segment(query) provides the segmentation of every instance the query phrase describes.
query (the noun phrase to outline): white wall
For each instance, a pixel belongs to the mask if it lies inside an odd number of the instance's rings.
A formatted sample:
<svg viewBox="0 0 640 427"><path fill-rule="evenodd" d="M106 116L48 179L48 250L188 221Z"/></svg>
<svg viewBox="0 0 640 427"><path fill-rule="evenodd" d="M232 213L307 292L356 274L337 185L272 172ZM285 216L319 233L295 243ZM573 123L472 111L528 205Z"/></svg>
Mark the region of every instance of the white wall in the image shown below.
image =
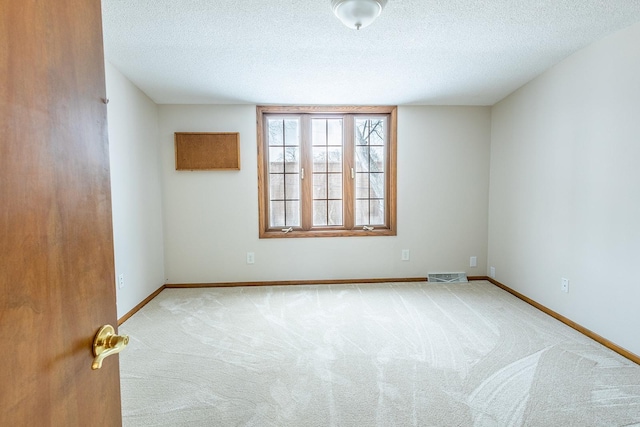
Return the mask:
<svg viewBox="0 0 640 427"><path fill-rule="evenodd" d="M398 235L394 237L277 239L258 239L256 115L255 106L161 105L159 109L160 135L164 189L163 199L166 279L171 283L192 283L289 280L345 279L423 277L430 271L466 271L471 275L485 275L487 230L490 112L489 107L399 107L398 119ZM181 131L241 132L241 171L175 171L173 133ZM411 249L411 260L407 263L400 260L401 249ZM247 251L255 252L255 265L246 265ZM479 268L468 268L471 255L478 256Z"/></svg>
<svg viewBox="0 0 640 427"><path fill-rule="evenodd" d="M640 51L640 23L578 52L493 107L492 116L491 175L489 213L489 265L496 267L496 279L636 354L640 354L638 335L640 328L640 281L636 271L640 261ZM560 291L561 277L570 278L570 291L566 294Z"/></svg>
<svg viewBox="0 0 640 427"><path fill-rule="evenodd" d="M117 291L118 317L120 318L157 289L164 284L164 263L160 165L158 145L158 110L156 105L113 66L106 61L106 84L108 99L108 124L110 157L116 278L123 273L125 286Z"/></svg>

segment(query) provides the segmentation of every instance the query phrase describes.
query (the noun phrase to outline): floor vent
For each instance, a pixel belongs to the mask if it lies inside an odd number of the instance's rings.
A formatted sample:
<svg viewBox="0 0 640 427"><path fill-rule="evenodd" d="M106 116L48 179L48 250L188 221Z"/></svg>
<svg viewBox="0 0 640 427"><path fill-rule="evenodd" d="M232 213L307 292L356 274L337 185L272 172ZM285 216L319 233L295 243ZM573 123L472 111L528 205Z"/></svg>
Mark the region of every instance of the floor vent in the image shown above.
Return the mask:
<svg viewBox="0 0 640 427"><path fill-rule="evenodd" d="M428 282L437 283L467 283L468 281L466 274L466 273L462 272L458 273L428 273Z"/></svg>

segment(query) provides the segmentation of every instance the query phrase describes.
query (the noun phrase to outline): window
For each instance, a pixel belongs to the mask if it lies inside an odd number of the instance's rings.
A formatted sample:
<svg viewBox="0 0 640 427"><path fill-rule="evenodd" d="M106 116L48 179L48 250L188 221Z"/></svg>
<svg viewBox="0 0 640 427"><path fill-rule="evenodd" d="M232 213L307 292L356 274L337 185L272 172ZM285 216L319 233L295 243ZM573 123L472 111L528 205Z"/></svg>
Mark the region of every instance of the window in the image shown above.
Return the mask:
<svg viewBox="0 0 640 427"><path fill-rule="evenodd" d="M260 237L319 237L396 235L396 107L292 107L258 106L257 111L258 133L259 209Z"/></svg>

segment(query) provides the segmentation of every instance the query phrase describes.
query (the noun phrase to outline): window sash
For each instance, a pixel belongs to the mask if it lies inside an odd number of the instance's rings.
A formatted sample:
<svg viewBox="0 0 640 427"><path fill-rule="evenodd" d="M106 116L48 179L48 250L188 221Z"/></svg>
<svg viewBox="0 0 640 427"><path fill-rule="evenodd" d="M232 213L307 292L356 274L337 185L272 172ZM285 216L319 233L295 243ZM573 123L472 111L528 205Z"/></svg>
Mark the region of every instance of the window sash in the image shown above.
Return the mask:
<svg viewBox="0 0 640 427"><path fill-rule="evenodd" d="M309 142L311 153L311 166L310 170L313 190L311 195L313 212L312 221L312 227L344 226L344 186L350 184L345 181L343 174L344 166L344 147L349 141L345 140L344 127L345 117L311 117L311 137Z"/></svg>
<svg viewBox="0 0 640 427"><path fill-rule="evenodd" d="M388 167L387 162L388 154L388 121L386 116L373 116L367 115L355 118L355 126L353 138L355 147L355 184L356 188L355 201L355 226L386 226L387 222L385 203L389 195L387 180Z"/></svg>
<svg viewBox="0 0 640 427"><path fill-rule="evenodd" d="M297 227L301 226L301 212L302 192L300 186L301 162L302 157L301 142L301 122L299 117L285 116L266 117L265 124L265 143L268 148L267 160L268 186L268 200L269 224L270 228L280 228Z"/></svg>

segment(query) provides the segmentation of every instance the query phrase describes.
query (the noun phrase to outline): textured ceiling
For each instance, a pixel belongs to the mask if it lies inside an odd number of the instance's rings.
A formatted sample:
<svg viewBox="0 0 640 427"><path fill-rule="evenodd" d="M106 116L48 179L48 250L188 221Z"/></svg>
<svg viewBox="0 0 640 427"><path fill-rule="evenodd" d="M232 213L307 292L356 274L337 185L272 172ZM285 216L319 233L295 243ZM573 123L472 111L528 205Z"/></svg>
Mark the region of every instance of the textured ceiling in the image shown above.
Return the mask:
<svg viewBox="0 0 640 427"><path fill-rule="evenodd" d="M157 103L346 104L491 105L575 51L618 30L640 21L640 0L390 0L379 18L370 26L359 31L348 29L332 14L328 0L102 0L106 58Z"/></svg>

